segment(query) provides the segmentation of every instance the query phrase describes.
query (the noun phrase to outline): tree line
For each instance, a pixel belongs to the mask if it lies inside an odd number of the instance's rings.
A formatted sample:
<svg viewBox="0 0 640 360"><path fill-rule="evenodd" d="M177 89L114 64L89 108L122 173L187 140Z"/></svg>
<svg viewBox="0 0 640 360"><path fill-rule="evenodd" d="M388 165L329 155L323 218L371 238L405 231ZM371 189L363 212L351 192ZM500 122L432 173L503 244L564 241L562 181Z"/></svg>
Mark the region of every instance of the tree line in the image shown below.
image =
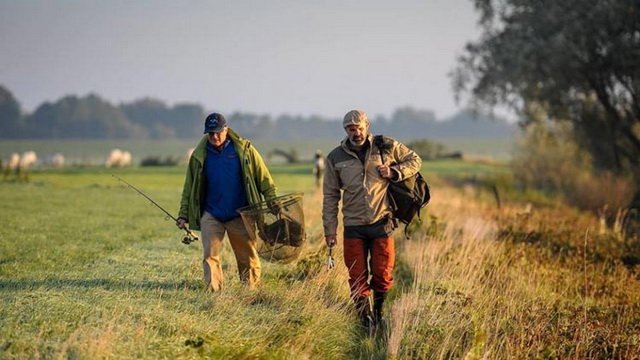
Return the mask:
<svg viewBox="0 0 640 360"><path fill-rule="evenodd" d="M51 103L47 102L39 106L30 114L23 114L19 102L8 89L0 85L0 138L9 139L172 139L194 138L202 135L202 125L207 112L201 105L185 103L170 106L159 100L146 98L115 105L95 94L90 94L82 97L70 95ZM484 117L461 112L446 121L438 121L434 112L403 107L395 110L391 117L377 116L372 119L372 131L404 139L443 138L449 137L508 138L513 135L516 126L503 119ZM319 116L282 115L275 117L269 115L244 112L225 114L231 127L248 139L282 140L312 138L339 138L344 136L340 118L331 119Z"/></svg>

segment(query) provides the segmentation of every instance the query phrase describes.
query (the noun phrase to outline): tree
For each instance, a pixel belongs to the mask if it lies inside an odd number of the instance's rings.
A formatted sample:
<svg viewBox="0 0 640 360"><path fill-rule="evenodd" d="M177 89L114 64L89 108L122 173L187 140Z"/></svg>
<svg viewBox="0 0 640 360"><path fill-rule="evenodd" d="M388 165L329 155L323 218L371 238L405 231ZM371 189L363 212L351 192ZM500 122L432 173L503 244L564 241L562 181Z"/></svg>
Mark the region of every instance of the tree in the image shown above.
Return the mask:
<svg viewBox="0 0 640 360"><path fill-rule="evenodd" d="M404 106L396 109L393 113L389 125L388 123L387 133L398 137L407 138L412 138L421 137L420 134L428 134L428 136L432 136L432 134L428 132L428 129L437 127L435 115L431 110L418 110L408 106Z"/></svg>
<svg viewBox="0 0 640 360"><path fill-rule="evenodd" d="M228 116L227 115L228 125L236 131L242 136L251 139L270 138L273 127L273 123L269 115L265 114L260 115L256 114L239 112L234 112Z"/></svg>
<svg viewBox="0 0 640 360"><path fill-rule="evenodd" d="M22 121L22 116L20 108L20 105L11 92L0 84L0 137L7 138L12 138L21 137L24 133L24 125Z"/></svg>
<svg viewBox="0 0 640 360"><path fill-rule="evenodd" d="M170 110L173 120L172 125L178 138L183 138L187 139L202 136L205 116L205 112L201 105L197 104L180 103L182 104L177 104Z"/></svg>
<svg viewBox="0 0 640 360"><path fill-rule="evenodd" d="M475 107L502 105L510 106L522 115L522 126L537 121L529 113L544 111L548 120L570 123L581 147L589 151L597 169L614 171L619 174L632 173L640 184L640 7L638 0L475 0L476 7L480 12L483 35L479 41L468 44L454 73L453 82L457 94L470 93Z"/></svg>
<svg viewBox="0 0 640 360"><path fill-rule="evenodd" d="M140 138L146 136L146 131L138 125L132 124L121 110L96 95L91 94L85 97L67 96L52 104L46 103L38 107L34 113L27 118L28 126L34 129L31 134L35 138L85 139L122 138Z"/></svg>
<svg viewBox="0 0 640 360"><path fill-rule="evenodd" d="M171 126L171 119L169 110L164 102L150 98L144 98L130 103L120 105L120 109L124 112L130 121L135 124L147 129L151 138L158 139L175 138L176 134L174 129Z"/></svg>
<svg viewBox="0 0 640 360"><path fill-rule="evenodd" d="M180 138L191 138L201 135L205 116L203 108L197 104L178 104L170 108L163 101L150 98L144 98L129 103L121 104L120 108L132 122L148 130L151 137L157 139Z"/></svg>

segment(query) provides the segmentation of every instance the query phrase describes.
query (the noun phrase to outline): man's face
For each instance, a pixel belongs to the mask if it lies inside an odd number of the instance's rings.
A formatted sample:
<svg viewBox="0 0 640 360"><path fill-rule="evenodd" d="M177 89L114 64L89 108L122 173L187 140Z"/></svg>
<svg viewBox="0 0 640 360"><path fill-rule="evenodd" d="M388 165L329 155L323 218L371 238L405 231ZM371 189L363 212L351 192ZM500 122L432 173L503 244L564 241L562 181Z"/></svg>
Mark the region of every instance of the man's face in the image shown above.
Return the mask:
<svg viewBox="0 0 640 360"><path fill-rule="evenodd" d="M352 124L345 127L345 130L348 136L352 143L358 146L363 145L367 138L369 123L365 122L364 124Z"/></svg>
<svg viewBox="0 0 640 360"><path fill-rule="evenodd" d="M221 148L222 146L225 142L227 138L228 128L226 127L220 132L216 133L210 132L212 133L208 133L208 140L211 145L217 148Z"/></svg>

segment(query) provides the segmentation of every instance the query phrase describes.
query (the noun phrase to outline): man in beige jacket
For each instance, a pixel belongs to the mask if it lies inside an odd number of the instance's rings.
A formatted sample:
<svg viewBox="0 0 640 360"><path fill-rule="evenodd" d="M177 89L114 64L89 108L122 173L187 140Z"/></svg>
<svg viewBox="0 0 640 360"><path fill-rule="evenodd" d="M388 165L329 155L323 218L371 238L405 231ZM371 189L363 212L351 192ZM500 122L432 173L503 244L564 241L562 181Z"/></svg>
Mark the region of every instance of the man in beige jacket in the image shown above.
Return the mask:
<svg viewBox="0 0 640 360"><path fill-rule="evenodd" d="M404 145L391 138L382 138L389 150L382 163L379 147L373 145L374 136L368 132L370 124L365 113L359 110L351 110L344 116L343 123L347 136L327 157L323 188L323 221L326 244L330 247L337 245L338 205L342 197L342 210L344 222L344 256L345 264L349 270L349 282L351 293L360 321L368 335L372 335L377 327L383 321L382 309L386 294L393 285L392 272L395 260L394 240L391 236L395 227L395 222L392 218L392 209L387 196L388 183L400 181L412 176L420 170L422 161L418 155ZM374 304L372 313L370 298L373 289Z"/></svg>

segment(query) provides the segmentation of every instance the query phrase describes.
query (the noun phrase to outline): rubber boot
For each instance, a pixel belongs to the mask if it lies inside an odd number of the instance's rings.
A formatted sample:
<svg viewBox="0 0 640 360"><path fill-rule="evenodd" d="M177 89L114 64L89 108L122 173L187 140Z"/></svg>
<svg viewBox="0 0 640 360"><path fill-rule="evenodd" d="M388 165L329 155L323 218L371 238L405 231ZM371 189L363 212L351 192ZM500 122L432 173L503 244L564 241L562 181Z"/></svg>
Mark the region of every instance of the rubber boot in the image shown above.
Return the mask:
<svg viewBox="0 0 640 360"><path fill-rule="evenodd" d="M383 307L384 302L386 298L387 293L378 292L374 292L373 318L376 329L380 329L384 331L386 327L386 319L384 318Z"/></svg>
<svg viewBox="0 0 640 360"><path fill-rule="evenodd" d="M372 315L370 297L359 297L354 300L355 305L358 317L366 335L371 338L375 333L375 324Z"/></svg>

